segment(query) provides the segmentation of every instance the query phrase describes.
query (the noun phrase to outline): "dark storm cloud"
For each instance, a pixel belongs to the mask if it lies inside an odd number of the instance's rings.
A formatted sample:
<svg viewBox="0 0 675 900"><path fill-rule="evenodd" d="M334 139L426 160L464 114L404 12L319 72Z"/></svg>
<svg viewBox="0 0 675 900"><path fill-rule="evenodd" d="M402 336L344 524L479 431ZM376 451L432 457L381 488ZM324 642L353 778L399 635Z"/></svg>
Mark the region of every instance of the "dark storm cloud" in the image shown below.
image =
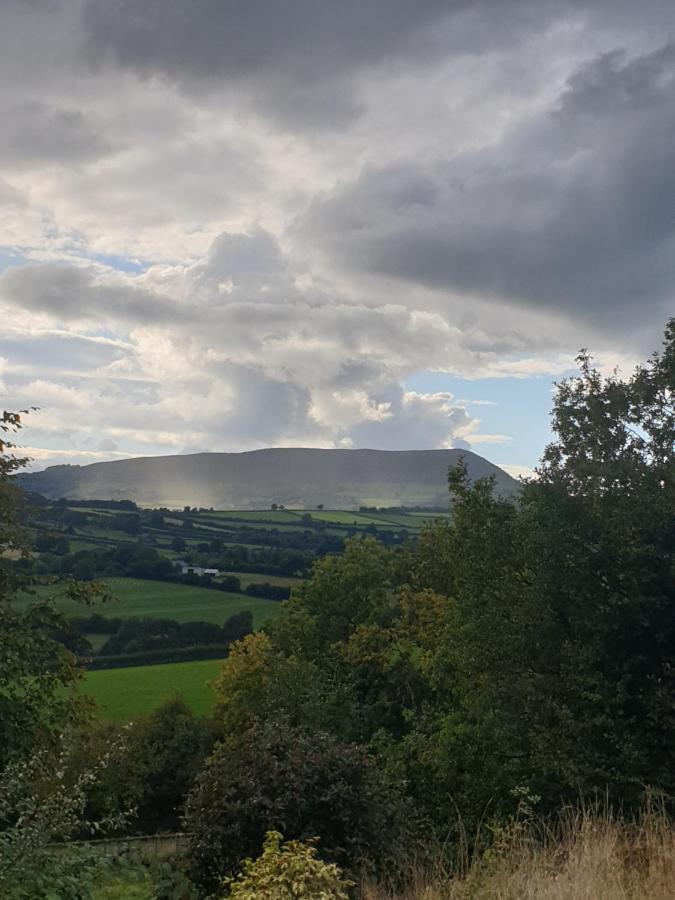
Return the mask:
<svg viewBox="0 0 675 900"><path fill-rule="evenodd" d="M300 0L285 3L274 0L192 0L88 0L83 17L86 51L96 64L104 60L147 76L162 75L188 89L227 86L251 95L268 115L296 125L340 126L360 111L358 92L359 73L382 64L427 65L452 53L478 52L493 45L496 36L520 35L550 19L550 8L568 5L554 2L538 3L533 0L484 0L479 5L471 0Z"/></svg>
<svg viewBox="0 0 675 900"><path fill-rule="evenodd" d="M657 316L673 305L675 268L675 47L669 44L651 53L629 59L621 52L607 53L580 68L569 80L555 107L518 126L497 145L430 163L410 161L364 170L357 180L316 201L300 226L300 233L317 241L339 265L437 288L567 312L620 326L619 313L641 318L648 309Z"/></svg>
<svg viewBox="0 0 675 900"><path fill-rule="evenodd" d="M394 51L403 53L412 48L419 35L448 9L464 9L471 5L469 0L449 4L442 0L350 0L338 4L330 0L294 0L290 4L270 0L194 0L190 4L179 0L92 0L86 8L84 19L92 49L108 52L119 62L149 73L161 71L179 79L226 78L292 71L328 77L348 66L377 60Z"/></svg>

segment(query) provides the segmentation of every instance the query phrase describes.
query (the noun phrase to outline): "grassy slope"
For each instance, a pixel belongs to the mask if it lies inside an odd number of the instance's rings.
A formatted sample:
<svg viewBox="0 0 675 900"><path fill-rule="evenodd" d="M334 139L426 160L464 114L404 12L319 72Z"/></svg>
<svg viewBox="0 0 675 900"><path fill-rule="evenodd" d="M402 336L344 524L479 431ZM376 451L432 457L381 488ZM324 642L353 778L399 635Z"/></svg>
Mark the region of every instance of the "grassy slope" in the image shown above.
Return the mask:
<svg viewBox="0 0 675 900"><path fill-rule="evenodd" d="M93 671L86 673L83 682L82 691L96 700L100 707L100 713L103 718L120 722L128 721L137 715L149 712L171 698L179 695L196 715L206 715L212 712L215 704L215 697L209 685L217 676L221 660L200 660L188 662Z"/></svg>
<svg viewBox="0 0 675 900"><path fill-rule="evenodd" d="M54 596L58 607L68 616L86 616L95 611L109 617L146 617L169 618L180 622L195 621L206 621L221 624L232 615L248 609L253 615L254 627L259 627L278 614L280 606L277 602L199 587L146 580L123 578L102 579L115 597L115 602L92 608L77 604L59 595L60 585L42 586L36 590L40 596ZM20 605L30 603L31 597L24 595L16 602Z"/></svg>

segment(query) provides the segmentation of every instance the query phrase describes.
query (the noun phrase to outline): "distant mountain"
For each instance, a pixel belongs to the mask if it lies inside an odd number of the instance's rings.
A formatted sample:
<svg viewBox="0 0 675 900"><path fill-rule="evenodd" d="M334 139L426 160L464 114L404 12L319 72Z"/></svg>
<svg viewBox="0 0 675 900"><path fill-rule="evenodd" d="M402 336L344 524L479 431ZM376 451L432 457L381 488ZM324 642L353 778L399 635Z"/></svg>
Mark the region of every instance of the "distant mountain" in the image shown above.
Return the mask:
<svg viewBox="0 0 675 900"><path fill-rule="evenodd" d="M448 505L447 472L463 456L471 479L494 475L498 493L512 496L518 489L518 483L501 469L474 453L463 450L416 450L406 451L276 448L238 453L203 453L188 455L137 458L78 466L52 466L43 471L20 476L23 487L52 499L131 499L143 506L180 508L186 505L231 509L267 509L273 502L295 508L313 508L322 503L326 508L355 509L361 506L406 506L443 507Z"/></svg>

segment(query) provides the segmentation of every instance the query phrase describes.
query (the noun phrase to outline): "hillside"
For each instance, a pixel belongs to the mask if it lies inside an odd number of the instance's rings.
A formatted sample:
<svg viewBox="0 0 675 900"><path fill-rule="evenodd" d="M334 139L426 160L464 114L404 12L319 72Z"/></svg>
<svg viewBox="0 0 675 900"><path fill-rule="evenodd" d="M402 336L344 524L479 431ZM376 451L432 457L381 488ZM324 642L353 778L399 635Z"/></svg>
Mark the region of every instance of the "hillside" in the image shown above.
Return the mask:
<svg viewBox="0 0 675 900"><path fill-rule="evenodd" d="M52 466L43 471L20 476L24 487L52 499L63 497L74 499L131 499L143 506L178 508L186 505L234 509L264 509L275 503L297 508L315 508L320 504L332 509L356 509L362 506L444 506L448 505L447 472L463 456L472 479L494 475L499 494L510 495L517 491L517 482L497 466L467 450L419 450L403 451L276 448L237 453L204 453L188 455L136 458L78 466Z"/></svg>

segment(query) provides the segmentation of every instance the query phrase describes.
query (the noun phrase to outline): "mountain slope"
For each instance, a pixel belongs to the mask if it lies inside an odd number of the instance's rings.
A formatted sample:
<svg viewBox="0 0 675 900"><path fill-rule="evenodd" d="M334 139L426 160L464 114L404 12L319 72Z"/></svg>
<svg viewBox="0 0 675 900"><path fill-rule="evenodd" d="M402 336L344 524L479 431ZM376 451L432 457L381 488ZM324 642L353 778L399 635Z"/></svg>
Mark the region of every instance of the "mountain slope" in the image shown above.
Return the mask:
<svg viewBox="0 0 675 900"><path fill-rule="evenodd" d="M447 471L463 456L472 479L494 475L499 494L512 495L518 490L517 482L496 466L476 454L463 450L418 450L404 451L273 448L240 453L208 453L174 456L136 458L78 466L52 466L43 471L20 476L25 488L53 499L131 499L144 506L181 507L185 505L212 507L219 509L266 509L274 502L297 508L314 508L320 503L327 508L354 509L362 505L393 506L444 506L448 504Z"/></svg>

